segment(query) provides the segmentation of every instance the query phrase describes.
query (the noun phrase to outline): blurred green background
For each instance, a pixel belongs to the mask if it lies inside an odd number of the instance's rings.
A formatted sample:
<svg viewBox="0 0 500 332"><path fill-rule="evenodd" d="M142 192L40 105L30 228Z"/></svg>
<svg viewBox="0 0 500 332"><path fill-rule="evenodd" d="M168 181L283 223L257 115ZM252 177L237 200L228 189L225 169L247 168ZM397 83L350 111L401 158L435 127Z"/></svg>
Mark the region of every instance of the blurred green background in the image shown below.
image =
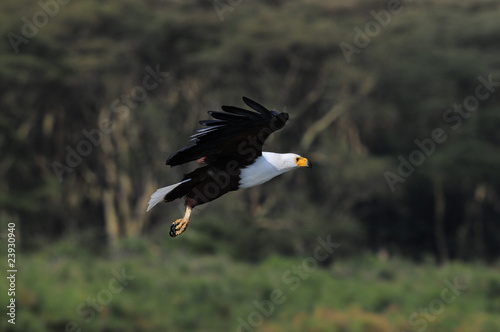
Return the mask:
<svg viewBox="0 0 500 332"><path fill-rule="evenodd" d="M330 331L376 332L409 331L469 332L500 331L500 108L500 2L493 0L321 1L317 0L231 1L164 0L118 1L21 0L1 2L0 42L0 216L2 288L0 330L5 331ZM272 109L290 113L288 125L269 139L264 150L298 153L311 159L314 169L293 171L257 188L232 193L195 210L189 230L177 239L167 236L171 222L183 215L182 201L158 206L146 214L148 197L158 188L171 184L197 165L166 168L165 158L183 146L206 112L224 105L244 106L240 98L245 95ZM16 224L16 325L7 322L7 224Z"/></svg>

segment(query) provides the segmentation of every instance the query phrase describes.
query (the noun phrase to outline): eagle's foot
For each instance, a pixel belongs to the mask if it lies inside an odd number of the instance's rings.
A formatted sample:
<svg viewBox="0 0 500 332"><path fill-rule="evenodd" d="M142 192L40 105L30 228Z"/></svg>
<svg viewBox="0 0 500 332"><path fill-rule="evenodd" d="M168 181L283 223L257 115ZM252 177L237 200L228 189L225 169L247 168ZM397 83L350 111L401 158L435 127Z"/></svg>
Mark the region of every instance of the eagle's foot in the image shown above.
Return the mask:
<svg viewBox="0 0 500 332"><path fill-rule="evenodd" d="M171 237L175 237L183 233L186 229L188 225L189 221L189 219L179 219L172 223L169 234Z"/></svg>

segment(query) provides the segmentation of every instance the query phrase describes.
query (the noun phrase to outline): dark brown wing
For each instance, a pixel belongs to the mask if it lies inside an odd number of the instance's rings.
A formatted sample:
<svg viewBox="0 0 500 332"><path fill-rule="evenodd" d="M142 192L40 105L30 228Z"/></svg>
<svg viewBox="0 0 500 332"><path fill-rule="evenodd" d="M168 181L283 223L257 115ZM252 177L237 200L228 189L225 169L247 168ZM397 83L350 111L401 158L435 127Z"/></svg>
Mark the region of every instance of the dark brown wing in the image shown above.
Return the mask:
<svg viewBox="0 0 500 332"><path fill-rule="evenodd" d="M240 166L252 163L256 158L262 154L262 146L271 133L283 128L289 117L287 113L279 113L275 111L271 111L259 104L243 96L243 101L255 111L247 110L232 106L222 106L223 112L208 112L215 120L205 120L200 122L205 128L198 129L195 134L191 136L190 140L193 144L177 151L167 159L166 164L173 166L179 165L204 157L203 161L208 164L213 163L226 163L232 160L237 161Z"/></svg>

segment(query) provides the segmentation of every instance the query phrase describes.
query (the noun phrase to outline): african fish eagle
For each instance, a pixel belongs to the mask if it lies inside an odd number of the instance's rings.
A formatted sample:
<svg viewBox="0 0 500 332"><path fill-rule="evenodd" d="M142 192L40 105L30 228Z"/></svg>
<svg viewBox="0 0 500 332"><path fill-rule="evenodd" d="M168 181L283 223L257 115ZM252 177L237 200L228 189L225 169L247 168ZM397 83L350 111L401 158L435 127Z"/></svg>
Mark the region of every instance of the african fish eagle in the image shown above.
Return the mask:
<svg viewBox="0 0 500 332"><path fill-rule="evenodd" d="M197 129L190 139L192 144L175 152L167 159L166 165L175 166L196 160L200 163L206 165L184 175L183 180L175 184L161 188L151 195L147 211L162 201L169 202L179 198L185 198L185 213L184 217L173 222L170 231L170 236L175 237L184 232L188 225L192 209L197 206L214 200L229 192L262 184L279 175L298 167L311 167L310 162L305 158L293 153L275 153L262 151L263 144L270 134L284 127L290 115L269 110L248 98L243 97L243 101L256 112L232 106L221 106L223 112L207 112L215 119L199 121L205 128Z"/></svg>

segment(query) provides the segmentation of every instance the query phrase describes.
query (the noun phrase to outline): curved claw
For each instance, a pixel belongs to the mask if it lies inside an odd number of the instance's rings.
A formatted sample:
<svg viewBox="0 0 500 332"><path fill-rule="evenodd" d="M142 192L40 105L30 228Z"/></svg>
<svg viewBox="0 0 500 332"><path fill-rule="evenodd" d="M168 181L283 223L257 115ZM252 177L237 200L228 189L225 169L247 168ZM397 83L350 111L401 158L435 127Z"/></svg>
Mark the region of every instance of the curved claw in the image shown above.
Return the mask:
<svg viewBox="0 0 500 332"><path fill-rule="evenodd" d="M183 233L187 228L189 221L190 220L183 219L179 219L172 223L172 224L170 228L169 234L171 237L175 237Z"/></svg>
<svg viewBox="0 0 500 332"><path fill-rule="evenodd" d="M170 228L169 235L172 237L176 237L177 235L175 231L175 223L173 223Z"/></svg>

